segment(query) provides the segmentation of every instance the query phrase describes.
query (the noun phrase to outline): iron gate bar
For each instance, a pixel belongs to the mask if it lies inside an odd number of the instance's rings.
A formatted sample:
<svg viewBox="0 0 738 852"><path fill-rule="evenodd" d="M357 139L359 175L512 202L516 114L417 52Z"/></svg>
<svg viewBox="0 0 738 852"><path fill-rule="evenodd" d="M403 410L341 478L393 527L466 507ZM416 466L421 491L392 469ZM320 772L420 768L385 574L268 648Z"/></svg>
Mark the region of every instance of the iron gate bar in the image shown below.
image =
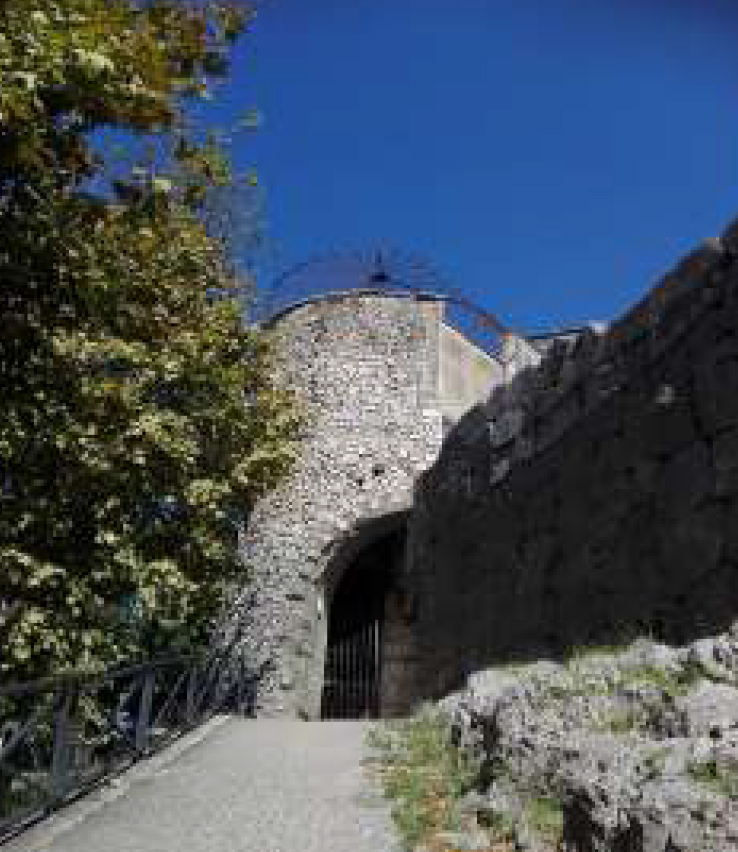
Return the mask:
<svg viewBox="0 0 738 852"><path fill-rule="evenodd" d="M322 714L324 718L335 718L378 717L380 710L380 681L381 669L379 657L380 645L381 619L375 616L353 624L345 618L336 618L332 626L334 635L326 650L325 676L323 691L323 709Z"/></svg>
<svg viewBox="0 0 738 852"><path fill-rule="evenodd" d="M356 686L358 692L357 709L365 715L371 712L369 700L369 692L371 672L371 666L367 652L368 648L366 644L366 634L369 624L364 624L359 627L357 645L357 660L360 674Z"/></svg>
<svg viewBox="0 0 738 852"><path fill-rule="evenodd" d="M369 626L367 640L368 648L370 656L377 671L373 676L369 688L370 689L369 702L374 715L379 715L378 694L379 678L381 671L374 641L374 636L379 623L375 621Z"/></svg>

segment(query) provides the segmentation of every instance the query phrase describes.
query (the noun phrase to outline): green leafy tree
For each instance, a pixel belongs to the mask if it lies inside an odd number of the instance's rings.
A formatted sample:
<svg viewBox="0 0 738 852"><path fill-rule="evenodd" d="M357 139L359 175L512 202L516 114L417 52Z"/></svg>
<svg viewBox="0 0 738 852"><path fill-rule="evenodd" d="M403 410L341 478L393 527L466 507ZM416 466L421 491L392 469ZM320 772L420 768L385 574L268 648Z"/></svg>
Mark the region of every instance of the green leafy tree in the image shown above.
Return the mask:
<svg viewBox="0 0 738 852"><path fill-rule="evenodd" d="M27 677L64 669L105 665L149 649L156 641L194 643L202 640L228 583L240 573L235 547L238 527L257 497L277 481L289 465L298 421L290 398L272 385L268 347L258 332L243 327L244 284L230 264L226 233L208 226L211 194L232 181L222 150L210 139L200 143L186 120L186 99L204 94L213 79L226 75L229 46L247 29L253 11L231 2L189 4L172 0L0 0L0 589L0 676ZM103 193L90 193L90 180L104 176L109 165L93 143L93 132L104 127L166 137L169 156L149 158Z"/></svg>

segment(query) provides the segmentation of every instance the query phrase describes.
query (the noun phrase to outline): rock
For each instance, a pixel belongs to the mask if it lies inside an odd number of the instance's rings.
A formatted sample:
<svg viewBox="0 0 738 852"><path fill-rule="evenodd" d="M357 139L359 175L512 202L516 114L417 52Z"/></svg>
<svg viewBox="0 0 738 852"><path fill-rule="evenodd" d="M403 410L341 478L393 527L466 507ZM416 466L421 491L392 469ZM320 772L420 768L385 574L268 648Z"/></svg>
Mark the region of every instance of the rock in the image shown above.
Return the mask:
<svg viewBox="0 0 738 852"><path fill-rule="evenodd" d="M477 818L506 822L513 825L519 821L522 815L524 805L522 796L510 779L504 779L495 780L487 791L484 807L478 812Z"/></svg>
<svg viewBox="0 0 738 852"><path fill-rule="evenodd" d="M471 675L465 688L445 701L446 711L453 714L456 742L481 756L487 787L483 809L477 796L464 800L465 814L475 810L483 824L510 829L518 850L549 851L526 817L532 803L547 797L562 802L566 852L738 852L738 689L733 684L738 656L736 630L680 649L642 639L615 653L587 654L562 665L546 661L515 668L493 669Z"/></svg>
<svg viewBox="0 0 738 852"><path fill-rule="evenodd" d="M609 799L606 783L581 780L579 787L572 789L564 809L564 840L570 852L611 852L616 849L625 852L692 852L696 850L732 852L737 849L734 838L736 814L725 800L712 792L697 789L695 784L685 779L658 779L649 781L627 795Z"/></svg>
<svg viewBox="0 0 738 852"><path fill-rule="evenodd" d="M620 667L635 666L654 667L668 672L672 672L678 669L679 663L678 656L674 649L666 645L641 637L634 642L623 655L617 657Z"/></svg>
<svg viewBox="0 0 738 852"><path fill-rule="evenodd" d="M684 657L684 663L688 666L692 666L702 671L705 675L714 680L734 680L738 672L738 650L727 637L723 638L719 637L699 640L690 645Z"/></svg>
<svg viewBox="0 0 738 852"><path fill-rule="evenodd" d="M640 789L638 797L629 807L629 820L635 837L640 837L642 852L693 852L697 850L719 850L723 852L738 849L734 840L728 840L736 826L735 819L738 814L734 809L731 817L728 811L729 806L722 797L710 791L698 789L694 783L686 779L664 779L649 782Z"/></svg>
<svg viewBox="0 0 738 852"><path fill-rule="evenodd" d="M459 831L444 831L436 833L433 838L435 842L443 844L456 852L488 852L490 845L490 839L486 832L481 830Z"/></svg>
<svg viewBox="0 0 738 852"><path fill-rule="evenodd" d="M515 830L515 849L521 852L551 852L552 847L549 839L541 836L534 831L527 823L521 823Z"/></svg>
<svg viewBox="0 0 738 852"><path fill-rule="evenodd" d="M709 736L715 738L721 737L731 729L738 729L738 689L726 684L703 681L685 696L678 697L675 701L675 708L680 718L684 736L701 737Z"/></svg>
<svg viewBox="0 0 738 852"><path fill-rule="evenodd" d="M488 431L490 444L493 448L497 449L507 444L515 438L520 432L523 426L525 418L525 412L520 409L512 409L501 412L494 420L489 421L488 426Z"/></svg>
<svg viewBox="0 0 738 852"><path fill-rule="evenodd" d="M476 818L480 811L488 810L488 803L486 797L478 792L472 791L463 796L457 804L457 810L460 815L464 817L471 817Z"/></svg>

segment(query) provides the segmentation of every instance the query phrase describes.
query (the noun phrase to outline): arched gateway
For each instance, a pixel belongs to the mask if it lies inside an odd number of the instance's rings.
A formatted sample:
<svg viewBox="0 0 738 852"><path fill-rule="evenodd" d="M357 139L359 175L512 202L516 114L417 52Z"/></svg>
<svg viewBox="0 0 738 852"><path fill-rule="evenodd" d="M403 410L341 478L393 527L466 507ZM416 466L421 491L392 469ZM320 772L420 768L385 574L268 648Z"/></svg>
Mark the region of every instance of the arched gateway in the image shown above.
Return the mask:
<svg viewBox="0 0 738 852"><path fill-rule="evenodd" d="M444 298L430 294L377 286L312 297L282 311L265 323L275 338L279 379L296 392L306 420L298 459L288 479L257 504L242 540L242 555L252 575L248 590L237 602L226 625L232 651L261 673L255 705L260 714L282 713L307 717L392 715L406 711L422 694L414 678L414 664L422 650L416 647L412 624L422 603L421 580L406 572L405 533L416 478L435 460L446 428L504 377L501 358L479 347L444 320Z"/></svg>
<svg viewBox="0 0 738 852"><path fill-rule="evenodd" d="M358 718L392 714L402 709L402 698L409 690L408 676L413 672L417 650L414 646L411 621L405 623L396 603L405 594L403 570L405 552L406 512L380 518L378 523L370 524L364 544L348 548L327 571L323 584L326 599L330 601L326 621L326 645L320 716L327 718Z"/></svg>

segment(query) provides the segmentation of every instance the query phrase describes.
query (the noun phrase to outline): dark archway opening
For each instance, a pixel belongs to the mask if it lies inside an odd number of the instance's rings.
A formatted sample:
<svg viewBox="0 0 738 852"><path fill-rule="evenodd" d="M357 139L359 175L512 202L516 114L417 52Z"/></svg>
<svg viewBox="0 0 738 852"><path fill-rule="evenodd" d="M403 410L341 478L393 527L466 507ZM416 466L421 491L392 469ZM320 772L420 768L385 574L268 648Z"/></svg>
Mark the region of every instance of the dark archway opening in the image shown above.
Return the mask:
<svg viewBox="0 0 738 852"><path fill-rule="evenodd" d="M390 597L397 588L404 551L405 526L376 539L360 551L348 565L340 580L331 600L321 710L321 718L377 718L383 713L383 661L386 638L386 622Z"/></svg>

